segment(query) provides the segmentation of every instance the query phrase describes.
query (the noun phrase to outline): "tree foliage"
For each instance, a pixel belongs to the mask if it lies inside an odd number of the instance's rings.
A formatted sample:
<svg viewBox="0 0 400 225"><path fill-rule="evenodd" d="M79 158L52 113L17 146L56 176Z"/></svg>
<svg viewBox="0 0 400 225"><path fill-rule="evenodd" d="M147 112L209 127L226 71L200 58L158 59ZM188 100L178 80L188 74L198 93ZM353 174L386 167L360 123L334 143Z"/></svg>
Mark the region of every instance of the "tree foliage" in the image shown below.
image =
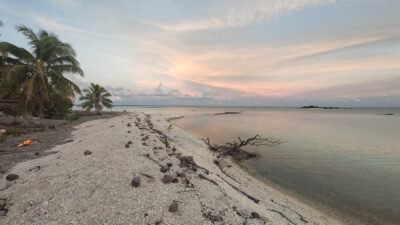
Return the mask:
<svg viewBox="0 0 400 225"><path fill-rule="evenodd" d="M113 104L112 100L110 99L111 95L105 88L97 84L91 83L89 88L83 90L83 94L80 98L81 102L82 100L81 107L87 112L94 108L99 115L101 113L100 112L103 108L103 106L107 108L112 108L112 104Z"/></svg>
<svg viewBox="0 0 400 225"><path fill-rule="evenodd" d="M72 103L71 99L77 94L81 93L80 88L65 76L69 74L83 76L84 74L76 57L75 51L71 45L60 40L56 35L45 30L34 31L30 28L22 25L16 27L17 31L23 34L28 41L31 51L25 49L8 42L0 42L0 99L19 99L21 102L20 109L25 116L29 111L34 115L44 117L46 112L48 117L57 114L61 115L72 107ZM67 105L60 105L60 101L66 104Z"/></svg>

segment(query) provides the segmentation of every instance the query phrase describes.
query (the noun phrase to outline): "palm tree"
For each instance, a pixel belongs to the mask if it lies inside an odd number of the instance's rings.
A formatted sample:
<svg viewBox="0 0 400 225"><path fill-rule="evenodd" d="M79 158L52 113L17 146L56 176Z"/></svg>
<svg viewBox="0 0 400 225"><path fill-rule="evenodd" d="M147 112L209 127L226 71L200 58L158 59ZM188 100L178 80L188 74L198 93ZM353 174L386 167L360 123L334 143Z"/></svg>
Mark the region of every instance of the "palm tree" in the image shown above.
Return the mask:
<svg viewBox="0 0 400 225"><path fill-rule="evenodd" d="M3 77L12 77L11 80L18 82L21 88L21 99L24 103L24 116L30 104L34 113L37 107L39 116L43 116L45 103L51 102L51 95L55 92L60 93L73 98L75 93L81 93L78 86L64 76L67 73L83 76L83 72L76 58L76 54L72 46L59 40L57 36L44 30L40 30L36 32L25 26L21 25L16 27L18 31L22 33L29 41L32 52L7 42L0 42L1 64L3 68L1 73Z"/></svg>
<svg viewBox="0 0 400 225"><path fill-rule="evenodd" d="M81 107L88 112L94 107L98 115L99 114L100 114L101 109L102 111L103 106L107 108L112 108L112 104L113 104L112 100L110 99L111 95L105 88L97 84L91 83L89 88L83 90L84 94L84 95L80 97L80 100L84 102L81 103Z"/></svg>

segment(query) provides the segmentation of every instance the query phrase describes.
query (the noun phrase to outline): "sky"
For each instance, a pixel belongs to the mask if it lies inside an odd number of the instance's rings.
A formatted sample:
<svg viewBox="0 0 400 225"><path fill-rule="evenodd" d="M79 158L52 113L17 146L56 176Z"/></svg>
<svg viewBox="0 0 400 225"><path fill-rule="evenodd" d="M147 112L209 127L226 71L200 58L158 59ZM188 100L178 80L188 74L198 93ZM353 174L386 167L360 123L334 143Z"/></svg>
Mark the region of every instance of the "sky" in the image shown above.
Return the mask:
<svg viewBox="0 0 400 225"><path fill-rule="evenodd" d="M91 81L104 86L113 94L115 104L163 105L270 106L299 106L313 104L324 106L365 107L400 107L400 0L138 0L134 1L120 0L0 0L0 19L5 24L0 30L0 41L6 41L28 48L26 39L15 30L15 25L23 24L36 29L45 29L58 35L60 39L73 45L85 74L84 78L67 75L84 89Z"/></svg>

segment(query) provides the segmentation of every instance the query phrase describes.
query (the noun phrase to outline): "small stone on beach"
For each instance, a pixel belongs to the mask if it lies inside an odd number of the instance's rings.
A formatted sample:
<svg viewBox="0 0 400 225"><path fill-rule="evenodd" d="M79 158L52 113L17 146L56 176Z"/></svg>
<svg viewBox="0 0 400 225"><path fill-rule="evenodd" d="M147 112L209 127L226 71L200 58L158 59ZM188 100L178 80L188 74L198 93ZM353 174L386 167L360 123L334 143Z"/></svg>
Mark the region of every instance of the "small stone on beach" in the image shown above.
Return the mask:
<svg viewBox="0 0 400 225"><path fill-rule="evenodd" d="M139 176L135 176L135 178L134 176L131 182L131 185L134 187L139 187L141 183L141 180Z"/></svg>
<svg viewBox="0 0 400 225"><path fill-rule="evenodd" d="M85 152L84 150L84 155L91 155L93 153L91 151L87 150Z"/></svg>
<svg viewBox="0 0 400 225"><path fill-rule="evenodd" d="M183 173L177 172L176 171L176 176L182 178L184 178L185 177L185 173L181 172Z"/></svg>
<svg viewBox="0 0 400 225"><path fill-rule="evenodd" d="M164 175L162 179L162 182L166 184L169 183L171 183L174 179L172 176L168 175Z"/></svg>
<svg viewBox="0 0 400 225"><path fill-rule="evenodd" d="M0 210L0 216L6 216L7 212L6 210Z"/></svg>
<svg viewBox="0 0 400 225"><path fill-rule="evenodd" d="M179 207L178 202L174 200L173 201L169 207L169 212L177 212Z"/></svg>
<svg viewBox="0 0 400 225"><path fill-rule="evenodd" d="M19 177L19 175L15 174L9 174L6 176L6 180L9 181L13 181L18 179Z"/></svg>
<svg viewBox="0 0 400 225"><path fill-rule="evenodd" d="M164 173L168 171L170 169L164 166L163 165L160 169L160 172Z"/></svg>
<svg viewBox="0 0 400 225"><path fill-rule="evenodd" d="M255 212L252 212L251 215L252 218L256 219L260 219L261 218L259 214Z"/></svg>

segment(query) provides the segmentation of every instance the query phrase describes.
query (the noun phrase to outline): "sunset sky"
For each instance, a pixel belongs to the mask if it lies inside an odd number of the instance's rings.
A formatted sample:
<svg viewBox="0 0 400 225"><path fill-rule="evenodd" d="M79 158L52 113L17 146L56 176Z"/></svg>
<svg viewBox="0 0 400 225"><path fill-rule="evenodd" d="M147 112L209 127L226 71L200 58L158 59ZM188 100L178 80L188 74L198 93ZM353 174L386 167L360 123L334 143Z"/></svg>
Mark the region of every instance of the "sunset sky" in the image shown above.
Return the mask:
<svg viewBox="0 0 400 225"><path fill-rule="evenodd" d="M27 48L25 37L15 31L14 26L20 24L51 31L74 46L86 77L73 79L83 88L92 81L105 86L111 91L117 104L217 105L296 106L311 104L345 106L391 106L400 107L400 0L196 0L139 0L133 1L79 0L0 0L0 19L5 25L0 29L1 39Z"/></svg>

